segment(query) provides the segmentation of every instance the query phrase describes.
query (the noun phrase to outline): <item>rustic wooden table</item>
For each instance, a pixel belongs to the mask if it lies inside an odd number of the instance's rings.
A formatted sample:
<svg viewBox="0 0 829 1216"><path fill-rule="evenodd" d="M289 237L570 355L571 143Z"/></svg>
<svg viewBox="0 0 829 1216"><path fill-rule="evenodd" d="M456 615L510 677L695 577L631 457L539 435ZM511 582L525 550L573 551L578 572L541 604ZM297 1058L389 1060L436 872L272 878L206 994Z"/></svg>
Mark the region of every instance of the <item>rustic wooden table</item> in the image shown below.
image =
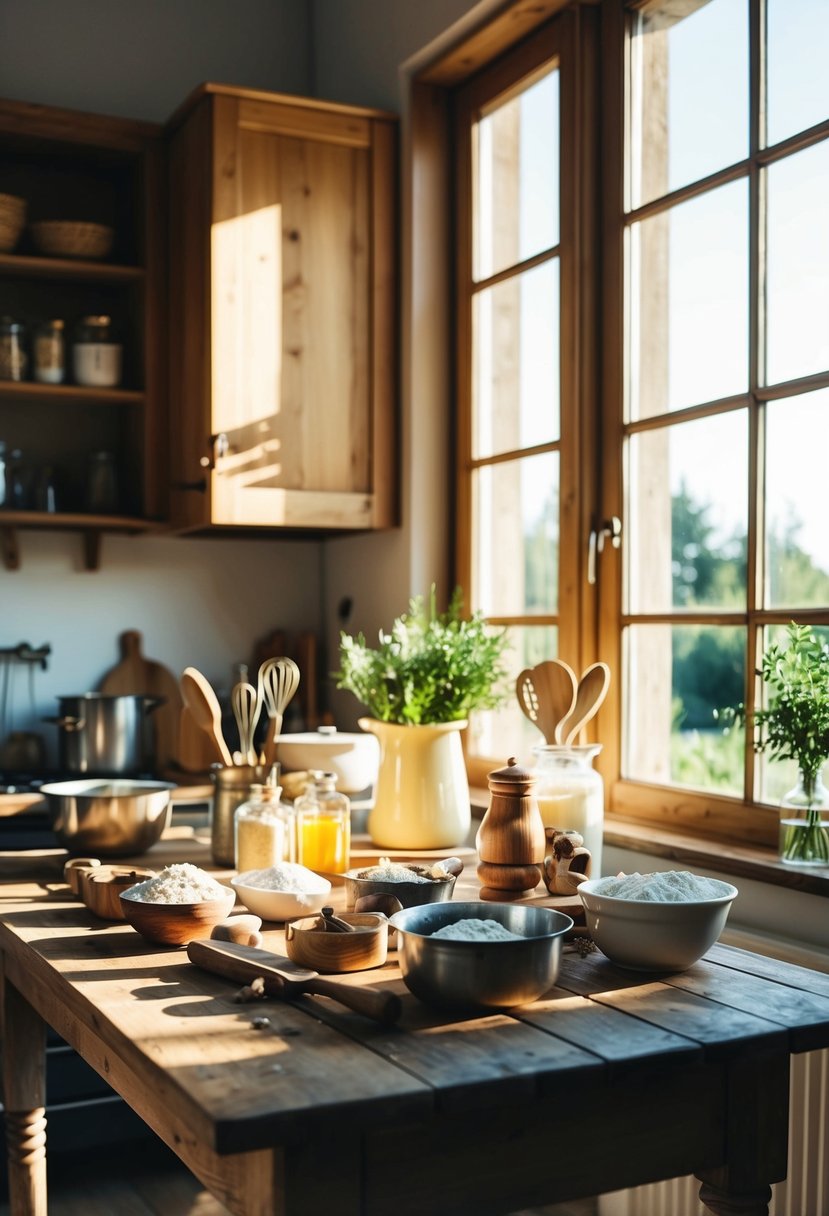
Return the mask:
<svg viewBox="0 0 829 1216"><path fill-rule="evenodd" d="M39 879L8 877L0 888L4 1019L3 1056L12 1212L45 1214L44 1027L49 1023L93 1066L225 1205L243 1215L313 1216L334 1209L342 1216L497 1214L692 1172L702 1180L702 1200L713 1213L766 1213L770 1183L786 1176L789 1053L829 1046L829 977L719 945L686 973L656 977L619 971L598 954L564 953L558 985L532 1006L493 1016L454 1017L429 1009L407 993L396 965L343 978L345 983L389 985L403 997L401 1024L388 1030L323 997L303 997L293 1003L234 1004L235 985L190 966L183 950L151 946L124 924L98 921L68 892L56 866ZM265 946L282 951L282 932L268 932ZM261 1030L253 1024L265 1014L270 1023Z"/></svg>

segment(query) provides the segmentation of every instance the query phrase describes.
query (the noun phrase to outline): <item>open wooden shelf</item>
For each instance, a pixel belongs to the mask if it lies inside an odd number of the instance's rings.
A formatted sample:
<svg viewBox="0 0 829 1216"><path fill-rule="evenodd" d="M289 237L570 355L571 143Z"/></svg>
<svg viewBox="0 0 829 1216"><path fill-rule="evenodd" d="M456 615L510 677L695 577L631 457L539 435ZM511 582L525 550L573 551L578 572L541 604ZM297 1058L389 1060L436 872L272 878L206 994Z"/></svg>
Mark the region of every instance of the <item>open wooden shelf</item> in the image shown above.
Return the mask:
<svg viewBox="0 0 829 1216"><path fill-rule="evenodd" d="M83 535L85 569L92 571L99 569L101 535L105 533L138 534L159 530L160 524L155 521L129 516L115 516L80 513L57 513L29 511L0 510L0 554L4 567L8 570L20 569L20 555L17 534L18 530L64 531L79 532Z"/></svg>
<svg viewBox="0 0 829 1216"><path fill-rule="evenodd" d="M136 266L112 264L88 260L59 258L29 255L0 254L0 273L21 278L55 278L82 281L95 281L115 283L132 283L142 280L145 276L144 268Z"/></svg>
<svg viewBox="0 0 829 1216"><path fill-rule="evenodd" d="M38 399L53 402L63 401L69 404L82 404L87 403L121 405L135 404L140 406L144 401L145 396L142 391L118 388L103 388L66 384L54 385L28 381L18 381L0 380L0 398L22 400L30 400Z"/></svg>

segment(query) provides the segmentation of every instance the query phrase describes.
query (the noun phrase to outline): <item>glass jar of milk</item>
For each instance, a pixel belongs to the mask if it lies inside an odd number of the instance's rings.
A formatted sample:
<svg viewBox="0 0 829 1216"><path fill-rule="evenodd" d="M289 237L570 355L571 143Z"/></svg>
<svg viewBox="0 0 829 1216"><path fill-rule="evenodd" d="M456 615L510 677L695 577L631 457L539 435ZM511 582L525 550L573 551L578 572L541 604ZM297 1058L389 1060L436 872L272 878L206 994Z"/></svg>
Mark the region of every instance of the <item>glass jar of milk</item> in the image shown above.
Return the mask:
<svg viewBox="0 0 829 1216"><path fill-rule="evenodd" d="M545 828L556 828L562 831L574 830L582 835L585 847L592 853L588 876L596 878L601 875L603 823L604 817L604 789L601 775L592 767L593 759L601 751L601 745L568 746L549 744L534 748L536 785L535 794Z"/></svg>

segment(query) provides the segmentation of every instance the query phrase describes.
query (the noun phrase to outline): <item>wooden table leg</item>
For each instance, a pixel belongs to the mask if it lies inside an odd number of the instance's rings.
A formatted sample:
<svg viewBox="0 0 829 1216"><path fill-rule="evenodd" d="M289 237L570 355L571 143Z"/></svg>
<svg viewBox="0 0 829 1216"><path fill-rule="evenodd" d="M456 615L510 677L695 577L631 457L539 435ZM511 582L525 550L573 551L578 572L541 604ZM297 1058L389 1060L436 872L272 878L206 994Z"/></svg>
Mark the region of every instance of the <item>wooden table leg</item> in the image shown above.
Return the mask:
<svg viewBox="0 0 829 1216"><path fill-rule="evenodd" d="M726 1161L722 1167L697 1174L701 1182L700 1201L716 1216L767 1216L771 1192L770 1182L784 1180L787 1170L789 1101L789 1054L777 1054L736 1061L729 1068L726 1091Z"/></svg>
<svg viewBox="0 0 829 1216"><path fill-rule="evenodd" d="M12 1216L47 1216L45 1084L45 1026L41 1018L4 976L2 983L3 1041L2 1045L3 1083L8 1163L10 1211Z"/></svg>

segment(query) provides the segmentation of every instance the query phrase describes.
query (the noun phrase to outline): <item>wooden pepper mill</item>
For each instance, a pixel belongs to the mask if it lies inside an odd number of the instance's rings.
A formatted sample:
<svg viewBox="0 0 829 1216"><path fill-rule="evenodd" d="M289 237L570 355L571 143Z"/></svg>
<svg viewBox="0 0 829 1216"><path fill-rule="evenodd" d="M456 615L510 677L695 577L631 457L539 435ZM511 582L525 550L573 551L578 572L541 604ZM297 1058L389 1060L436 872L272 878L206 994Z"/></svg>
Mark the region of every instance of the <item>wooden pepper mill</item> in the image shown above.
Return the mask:
<svg viewBox="0 0 829 1216"><path fill-rule="evenodd" d="M519 766L514 757L509 759L506 767L487 774L491 797L489 806L475 838L480 861L476 871L482 884L480 895L482 900L514 900L530 895L540 881L546 842L544 826L534 793L535 778L530 771Z"/></svg>

